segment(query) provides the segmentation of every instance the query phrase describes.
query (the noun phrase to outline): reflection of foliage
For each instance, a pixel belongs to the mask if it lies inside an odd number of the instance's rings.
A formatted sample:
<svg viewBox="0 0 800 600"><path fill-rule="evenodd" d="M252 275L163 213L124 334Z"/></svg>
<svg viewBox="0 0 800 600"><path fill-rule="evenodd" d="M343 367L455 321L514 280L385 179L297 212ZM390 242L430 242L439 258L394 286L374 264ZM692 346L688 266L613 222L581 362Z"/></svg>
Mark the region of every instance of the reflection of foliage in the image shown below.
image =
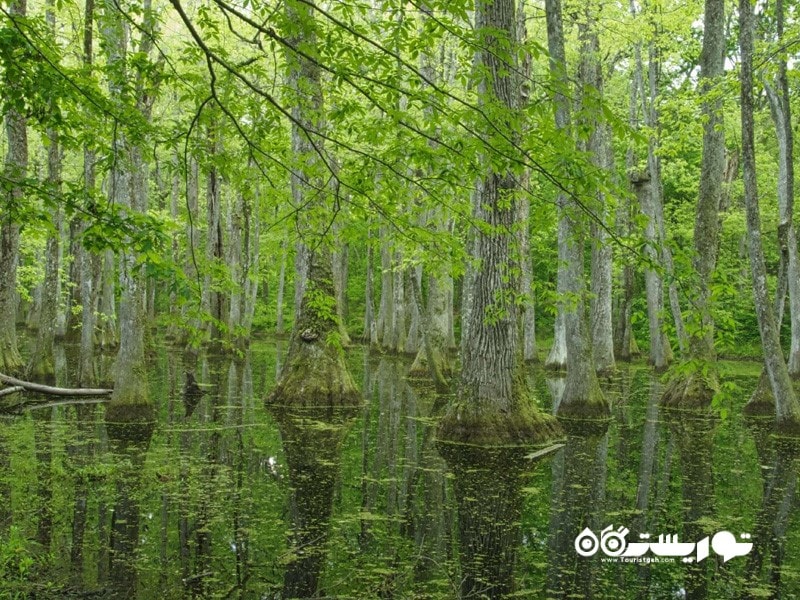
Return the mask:
<svg viewBox="0 0 800 600"><path fill-rule="evenodd" d="M0 596L13 600L27 598L30 592L30 577L35 561L29 547L29 543L20 527L12 525L8 531L6 536L0 537Z"/></svg>

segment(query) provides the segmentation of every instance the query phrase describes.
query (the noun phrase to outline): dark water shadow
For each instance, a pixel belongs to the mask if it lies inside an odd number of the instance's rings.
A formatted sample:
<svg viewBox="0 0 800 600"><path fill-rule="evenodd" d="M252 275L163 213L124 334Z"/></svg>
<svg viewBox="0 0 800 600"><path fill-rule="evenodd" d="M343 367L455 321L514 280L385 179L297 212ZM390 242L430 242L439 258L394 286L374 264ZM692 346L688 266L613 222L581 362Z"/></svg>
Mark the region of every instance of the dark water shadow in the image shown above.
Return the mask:
<svg viewBox="0 0 800 600"><path fill-rule="evenodd" d="M291 528L281 597L285 599L310 598L324 595L319 586L326 556L336 487L340 476L342 443L350 426L358 412L358 408L328 407L296 407L269 405L268 409L278 424L282 440L291 492L290 505Z"/></svg>

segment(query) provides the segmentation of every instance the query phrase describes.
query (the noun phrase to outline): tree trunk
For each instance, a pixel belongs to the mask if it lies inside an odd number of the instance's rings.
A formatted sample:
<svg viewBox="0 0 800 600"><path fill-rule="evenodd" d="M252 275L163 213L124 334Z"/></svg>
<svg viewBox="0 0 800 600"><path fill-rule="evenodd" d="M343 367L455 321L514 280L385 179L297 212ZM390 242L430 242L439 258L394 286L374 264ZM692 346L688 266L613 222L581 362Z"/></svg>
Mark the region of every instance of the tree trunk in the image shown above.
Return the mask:
<svg viewBox="0 0 800 600"><path fill-rule="evenodd" d="M583 250L583 241L578 220L581 210L564 193L560 193L557 200L559 212L559 255L565 266L559 280L564 296L559 293L559 301L563 306L563 319L567 356L567 379L563 398L558 408L558 414L585 417L609 415L609 406L600 389L595 370L592 345L585 314L583 297L585 292ZM571 134L564 43L561 2L557 0L546 0L546 12L550 61L550 76L555 90L554 97L556 126L568 140Z"/></svg>
<svg viewBox="0 0 800 600"><path fill-rule="evenodd" d="M394 304L393 281L391 253L386 227L380 227L381 248L380 252L381 264L381 292L377 325L378 337L381 347L386 348L390 346L395 326L394 323L396 316Z"/></svg>
<svg viewBox="0 0 800 600"><path fill-rule="evenodd" d="M367 240L365 300L364 330L362 336L362 340L369 343L370 347L376 346L378 342L377 325L375 314L374 299L374 248L370 240L371 231L369 228L367 234L368 238Z"/></svg>
<svg viewBox="0 0 800 600"><path fill-rule="evenodd" d="M590 303L591 323L591 336L594 353L595 366L600 373L612 370L615 365L613 350L612 292L612 254L605 225L608 221L609 212L605 193L601 191L596 196L597 202L592 207L594 214L591 224L591 299ZM579 110L581 115L593 115L597 113L596 107L603 101L603 81L598 30L599 7L594 1L583 4L583 13L578 24L578 35L580 47L580 63L578 69L578 82ZM592 131L586 148L592 156L592 161L596 167L610 175L613 171L613 158L611 146L611 133L608 124L600 118L583 116L584 126L588 126Z"/></svg>
<svg viewBox="0 0 800 600"><path fill-rule="evenodd" d="M243 295L245 291L245 280L243 276L244 270L243 266L245 251L244 240L247 223L246 204L242 192L238 192L232 210L228 211L227 225L228 233L228 251L227 262L233 286L230 296L229 310L227 316L228 338L235 343L240 339L243 313Z"/></svg>
<svg viewBox="0 0 800 600"><path fill-rule="evenodd" d="M781 54L778 60L778 72L774 86L765 84L778 143L778 186L779 224L778 229L782 268L786 269L784 278L788 283L789 309L791 332L791 342L787 368L792 377L800 377L800 267L795 227L793 221L794 187L793 136L786 58ZM777 44L784 44L784 0L777 0L775 6L777 34ZM779 310L778 315L780 320L784 310Z"/></svg>
<svg viewBox="0 0 800 600"><path fill-rule="evenodd" d="M17 269L19 261L20 225L14 221L13 210L5 210L0 227L0 290L0 369L9 373L17 373L25 366L18 349L16 330L16 299ZM27 177L28 161L27 119L14 108L9 108L5 116L8 145L4 169L4 178L11 183L5 196L6 206L11 209L19 206L24 200L24 192L21 182ZM9 14L13 17L26 17L26 0L12 0L8 6ZM15 86L14 81L5 81L5 85Z"/></svg>
<svg viewBox="0 0 800 600"><path fill-rule="evenodd" d="M422 336L420 331L422 327L420 311L423 305L415 301L413 290L415 285L421 288L422 269L421 266L405 269L404 286L405 297L404 300L404 305L407 309L409 326L402 350L404 354L416 356L422 348L421 341Z"/></svg>
<svg viewBox="0 0 800 600"><path fill-rule="evenodd" d="M102 259L101 275L98 281L98 288L102 286L99 309L100 321L100 348L109 349L117 347L119 340L116 305L115 290L117 277L116 258L112 250L106 250Z"/></svg>
<svg viewBox="0 0 800 600"><path fill-rule="evenodd" d="M115 365L114 393L106 414L107 421L129 422L152 419L152 407L150 403L145 355L146 299L146 280L143 266L139 262L133 248L129 247L120 254L120 280L121 294L119 312L120 342ZM148 208L148 168L141 141L131 142L120 133L113 146L116 157L112 171L111 194L117 204L132 213L145 214ZM127 51L128 24L116 5L107 4L105 8L105 34L109 65L116 66L114 76L109 79L110 96L119 102L127 75L124 68ZM145 57L149 56L155 24L155 17L149 0L142 7L141 39L136 52ZM156 91L148 88L140 71L134 76L137 110L146 121L150 121L152 105Z"/></svg>
<svg viewBox="0 0 800 600"><path fill-rule="evenodd" d="M26 370L26 375L45 381L52 381L55 377L55 369L53 353L53 346L59 299L60 253L60 239L63 213L60 205L56 204L52 210L53 229L48 236L45 251L45 275L42 289L40 309L38 313L37 334L33 349ZM55 129L49 128L46 134L48 139L47 152L47 186L54 197L59 198L61 189L61 150L58 133ZM53 4L51 0L47 2L46 17L47 23L52 32L55 32L56 24ZM87 189L90 182L87 178Z"/></svg>
<svg viewBox="0 0 800 600"><path fill-rule="evenodd" d="M423 341L409 372L410 376L422 377L431 374L437 374L434 379L440 381L448 377L453 373L447 354L448 321L446 292L439 278L434 275L428 275L427 306L422 304L419 282L411 282L415 285L413 289L417 305L426 313L422 317Z"/></svg>
<svg viewBox="0 0 800 600"><path fill-rule="evenodd" d="M702 368L675 377L667 387L663 400L667 405L708 406L717 387L716 356L714 345L714 326L711 310L711 281L716 265L719 247L719 221L725 165L725 146L721 97L715 97L714 93L724 72L725 44L725 23L724 0L705 0L703 45L700 60L700 77L699 86L703 99L704 130L699 192L695 222L693 267L696 277L695 288L692 292L693 308L691 314L694 321L689 331L688 357L703 364Z"/></svg>
<svg viewBox="0 0 800 600"><path fill-rule="evenodd" d="M272 405L313 406L352 406L360 402L361 398L346 364L339 334L338 312L333 277L331 228L318 225L329 219L333 206L330 191L324 182L326 164L322 138L316 133L324 129L324 109L319 66L300 53L293 52L290 48L301 47L315 48L318 42L318 32L313 3L302 0L286 0L285 5L286 19L293 24L286 53L288 68L288 87L292 97L292 122L291 129L292 147L295 164L291 178L294 206L305 207L298 215L297 231L300 235L298 254L301 262L298 275L303 277L302 293L285 362L278 381L267 401Z"/></svg>
<svg viewBox="0 0 800 600"><path fill-rule="evenodd" d="M219 343L221 332L227 316L223 312L223 300L222 293L217 289L220 283L217 278L225 259L223 238L222 203L222 179L216 166L212 164L209 168L207 175L207 192L206 196L207 206L206 263L207 270L203 292L203 308L209 319L207 339L212 345ZM209 134L210 153L212 157L220 152L220 144L217 138L218 133L213 129Z"/></svg>
<svg viewBox="0 0 800 600"><path fill-rule="evenodd" d="M740 78L741 88L740 92L741 114L743 171L749 254L757 319L771 388L776 402L776 417L780 427L800 430L800 405L794 392L780 343L779 333L772 304L769 299L766 271L761 236L759 203L757 187L754 134L753 99L753 27L752 6L750 0L739 0L741 65Z"/></svg>
<svg viewBox="0 0 800 600"><path fill-rule="evenodd" d="M80 352L80 359L78 379L79 385L90 385L95 383L96 377L94 365L94 358L96 317L98 306L100 277L101 273L101 256L95 253L90 254L84 250L84 264L80 274L81 286L81 295L83 301ZM90 70L93 62L93 38L94 0L86 0L85 7L84 40L84 66ZM88 144L84 144L84 185L87 197L91 198L95 191L96 182L95 163L95 154Z"/></svg>
<svg viewBox="0 0 800 600"><path fill-rule="evenodd" d="M339 242L333 252L333 256L334 268L333 272L334 282L334 287L336 291L337 307L337 315L340 325L339 329L342 340L343 346L349 346L351 342L347 327L348 312L347 291L349 272L349 244L346 242Z"/></svg>
<svg viewBox="0 0 800 600"><path fill-rule="evenodd" d="M255 185L252 204L245 202L245 217L243 246L244 252L241 276L244 288L244 292L242 296L242 320L241 325L243 338L248 344L252 329L259 286L260 238L259 198L259 187Z"/></svg>
<svg viewBox="0 0 800 600"><path fill-rule="evenodd" d="M521 329L523 358L525 362L538 362L536 343L534 290L533 285L533 269L531 256L529 223L530 207L530 199L526 192L525 196L520 199L519 207L520 211L519 219L522 224L519 231L519 245L521 274L520 279L520 293L522 301ZM527 173L524 178L525 184L522 189L526 188L529 177Z"/></svg>
<svg viewBox="0 0 800 600"><path fill-rule="evenodd" d="M403 261L402 255L399 250L394 250L392 260L393 270L391 274L392 278L392 294L393 292L392 304L394 312L393 321L393 326L388 347L390 351L399 353L403 351L409 326L410 317L408 307L405 302L406 298L405 289L405 272L400 267Z"/></svg>
<svg viewBox="0 0 800 600"><path fill-rule="evenodd" d="M644 234L647 245L645 250L647 258L653 264L645 269L645 283L650 345L649 358L650 362L657 371L663 371L668 365L668 358L667 354L668 344L663 329L663 301L664 297L663 282L655 267L659 264L658 246L662 242L657 234L657 221L655 213L653 185L649 173L631 172L629 176L637 197L642 212L648 219Z"/></svg>
<svg viewBox="0 0 800 600"><path fill-rule="evenodd" d="M517 304L515 298L519 290L514 232L518 217L519 181L508 166L488 165L473 206L473 219L483 225L474 231L473 249L476 266L468 316L458 403L450 406L440 425L439 440L469 442L483 445L540 443L556 435L558 428L551 416L540 413L532 402L522 369L522 358L519 348ZM476 4L476 28L484 42L476 60L484 70L488 81L480 82L480 103L510 117L520 108L519 83L515 65L502 58L517 52L515 0L495 0L490 3L478 0ZM512 136L518 137L521 132L509 122L502 124Z"/></svg>
<svg viewBox="0 0 800 600"><path fill-rule="evenodd" d="M186 172L186 187L187 223L186 231L187 241L187 254L184 268L190 287L194 292L195 298L199 298L202 306L202 291L199 279L198 264L200 236L198 225L199 215L199 166L197 160L190 156L185 166ZM191 346L195 346L200 333L201 324L196 312L198 307L195 299L195 303L186 302L182 307L182 315L187 326L187 333L184 342ZM189 314L194 311L194 315Z"/></svg>
<svg viewBox="0 0 800 600"><path fill-rule="evenodd" d="M287 242L285 239L281 241L281 259L279 273L278 286L276 300L276 335L284 335L284 300L286 273L286 268L288 251L287 246Z"/></svg>

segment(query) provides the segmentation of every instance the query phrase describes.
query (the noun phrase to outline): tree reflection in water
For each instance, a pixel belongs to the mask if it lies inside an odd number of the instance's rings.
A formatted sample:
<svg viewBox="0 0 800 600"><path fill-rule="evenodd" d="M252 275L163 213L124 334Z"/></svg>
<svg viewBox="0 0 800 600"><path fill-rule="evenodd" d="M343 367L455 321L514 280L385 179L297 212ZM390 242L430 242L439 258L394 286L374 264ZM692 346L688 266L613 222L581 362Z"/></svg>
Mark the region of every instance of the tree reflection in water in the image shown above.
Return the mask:
<svg viewBox="0 0 800 600"><path fill-rule="evenodd" d="M116 494L112 514L109 550L109 573L110 585L115 597L120 599L137 598L137 551L140 541L141 494L143 489L142 470L155 425L152 420L139 419L140 414L134 409L129 423L119 418L126 414L122 411L115 411L116 421L106 423L110 447L118 466L115 485Z"/></svg>
<svg viewBox="0 0 800 600"><path fill-rule="evenodd" d="M349 427L358 412L357 407L292 407L269 405L269 409L278 423L281 435L291 491L290 502L291 528L282 595L283 599L315 597L322 594L319 585L327 547L335 488L340 475L342 443Z"/></svg>
<svg viewBox="0 0 800 600"><path fill-rule="evenodd" d="M437 446L453 475L453 484L458 510L459 555L461 571L459 590L459 598L482 598L497 599L509 597L517 592L515 572L519 547L521 543L521 525L523 501L522 489L525 478L534 468L538 460L527 458L532 450L520 447L484 447L439 442Z"/></svg>

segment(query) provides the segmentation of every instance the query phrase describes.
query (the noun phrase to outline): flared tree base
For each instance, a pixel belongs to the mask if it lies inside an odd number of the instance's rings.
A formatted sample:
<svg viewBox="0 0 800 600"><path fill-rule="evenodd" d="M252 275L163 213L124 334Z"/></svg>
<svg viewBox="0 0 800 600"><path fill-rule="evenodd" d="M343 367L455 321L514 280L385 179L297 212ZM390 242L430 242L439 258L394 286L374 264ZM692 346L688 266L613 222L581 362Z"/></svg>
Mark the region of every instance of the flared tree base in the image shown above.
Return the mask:
<svg viewBox="0 0 800 600"><path fill-rule="evenodd" d="M17 348L10 345L0 344L0 372L10 376L17 376L22 375L25 365Z"/></svg>
<svg viewBox="0 0 800 600"><path fill-rule="evenodd" d="M417 353L414 361L409 371L409 377L419 379L431 377L432 370L428 363L427 354L423 347ZM452 367L445 352L438 348L434 348L432 353L434 358L435 366L435 371L439 373L446 378L452 377L453 373Z"/></svg>
<svg viewBox="0 0 800 600"><path fill-rule="evenodd" d="M296 407L335 406L349 407L361 404L362 398L347 368L342 350L335 345L326 343L320 338L307 343L298 336L292 343L278 382L266 401L270 405L283 405Z"/></svg>
<svg viewBox="0 0 800 600"><path fill-rule="evenodd" d="M558 419L593 420L606 420L610 418L610 405L602 391L593 373L585 373L583 377L574 373L574 380L568 374L564 392L556 411Z"/></svg>
<svg viewBox="0 0 800 600"><path fill-rule="evenodd" d="M698 409L709 409L713 398L718 389L717 375L711 373L704 375L698 372L691 373L679 373L670 380L661 399L661 406L675 408Z"/></svg>
<svg viewBox="0 0 800 600"><path fill-rule="evenodd" d="M33 364L30 364L25 370L25 375L28 380L47 385L55 385L56 381L54 362L52 354L48 357L43 356Z"/></svg>
<svg viewBox="0 0 800 600"><path fill-rule="evenodd" d="M561 438L563 433L556 419L551 415L540 412L532 406L523 406L514 411L507 412L489 408L483 410L469 409L462 405L457 405L450 408L440 422L437 434L437 441L444 443L465 444L477 446L541 446Z"/></svg>
<svg viewBox="0 0 800 600"><path fill-rule="evenodd" d="M746 405L743 408L743 414L756 417L774 417L776 413L775 399L771 389L768 376L765 369L762 370L757 386Z"/></svg>

